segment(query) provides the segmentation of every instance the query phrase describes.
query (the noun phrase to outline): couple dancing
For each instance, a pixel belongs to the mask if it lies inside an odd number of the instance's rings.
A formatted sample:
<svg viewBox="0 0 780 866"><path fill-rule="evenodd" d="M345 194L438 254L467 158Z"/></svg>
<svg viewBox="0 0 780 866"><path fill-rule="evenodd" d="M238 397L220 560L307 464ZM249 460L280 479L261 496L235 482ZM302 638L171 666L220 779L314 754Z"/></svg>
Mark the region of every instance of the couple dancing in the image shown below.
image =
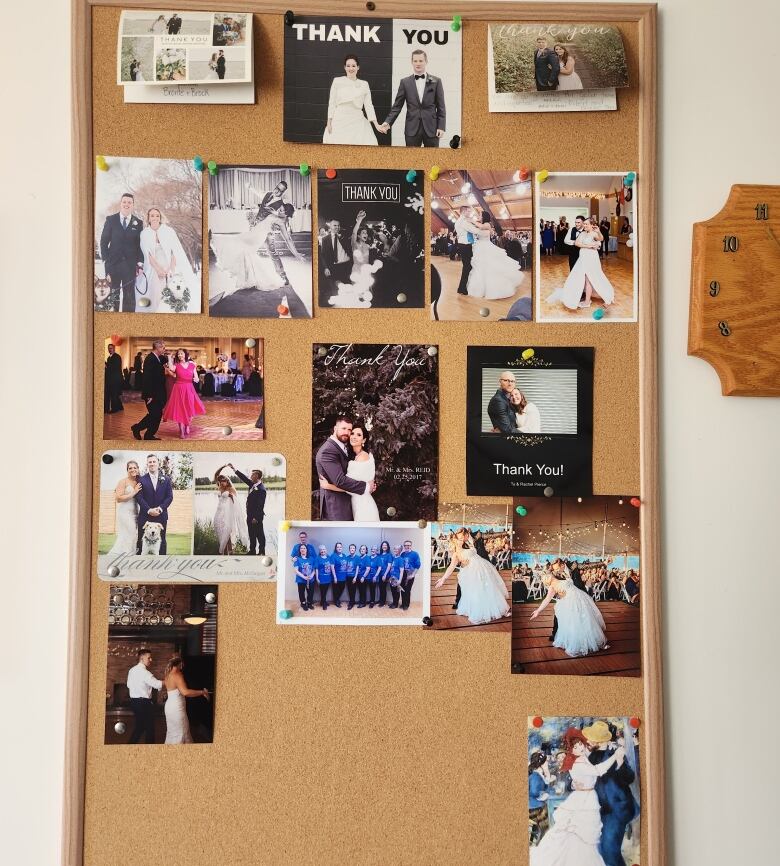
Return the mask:
<svg viewBox="0 0 780 866"><path fill-rule="evenodd" d="M252 470L250 478L237 469L231 462L217 470L214 477L218 500L213 523L218 542L220 555L234 555L236 543L240 541L250 555L264 555L266 542L263 524L265 503L267 491L262 481L263 473L259 470ZM242 509L237 492L231 480L231 473L236 475L248 488L245 509Z"/></svg>
<svg viewBox="0 0 780 866"><path fill-rule="evenodd" d="M325 223L329 232L320 239L320 251L324 275L332 284L335 293L328 298L328 304L335 307L359 308L372 306L373 294L371 289L375 281L374 276L384 263L380 253L372 260L372 252L376 253L379 244L386 254L390 248L388 235L381 231L374 231L365 224L367 214L365 210L357 212L355 224L349 242L341 234L340 220L330 220Z"/></svg>
<svg viewBox="0 0 780 866"><path fill-rule="evenodd" d="M114 544L108 552L108 556L127 555L139 555L143 552L152 552L149 548L149 540L153 541L155 554L163 555L167 553L166 533L169 509L173 501L173 488L170 477L163 471L157 454L149 454L146 459L146 472L142 475L137 461L131 459L126 465L127 475L116 484L114 493L116 508L115 526L116 534Z"/></svg>
<svg viewBox="0 0 780 866"><path fill-rule="evenodd" d="M513 296L525 278L519 263L491 241L491 218L490 213L466 206L461 209L454 225L462 269L457 294L483 299L495 300Z"/></svg>
<svg viewBox="0 0 780 866"><path fill-rule="evenodd" d="M596 217L576 216L574 225L566 237L565 242L570 248L569 258L570 272L563 286L558 288L547 297L547 303L561 303L569 310L591 307L593 297L600 298L606 307L614 302L614 288L602 270L600 252L604 238Z"/></svg>
<svg viewBox="0 0 780 866"><path fill-rule="evenodd" d="M522 391L517 388L515 375L511 371L505 370L499 374L499 387L488 403L487 412L493 427L493 431L509 435L524 434L541 434L541 421L539 409L535 404L528 401Z"/></svg>
<svg viewBox="0 0 780 866"><path fill-rule="evenodd" d="M548 46L548 41L544 36L536 39L536 48L534 54L535 82L537 91L552 91L583 90L583 85L579 75L575 71L575 57L563 44L555 43L552 50Z"/></svg>
<svg viewBox="0 0 780 866"><path fill-rule="evenodd" d="M152 699L152 690L160 690L165 687L167 694L164 710L166 725L165 744L193 744L186 707L186 697L202 697L210 701L209 689L189 689L183 675L184 661L180 656L173 656L167 664L162 680L156 678L149 669L153 660L151 652L148 648L140 648L137 654L137 664L128 671L127 680L131 708L134 716L134 729L129 740L129 744L137 744L143 739L148 743L155 743L154 706Z"/></svg>
<svg viewBox="0 0 780 866"><path fill-rule="evenodd" d="M166 33L169 35L177 35L181 29L182 23L182 18L178 13L174 12L166 22L165 15L160 14L155 20L149 29L149 32L156 35Z"/></svg>
<svg viewBox="0 0 780 866"><path fill-rule="evenodd" d="M320 519L331 521L345 521L376 522L380 519L377 505L372 495L376 488L376 463L373 455L367 448L370 436L370 422L358 423L343 415L336 419L332 434L320 447L316 454L315 463L319 481Z"/></svg>
<svg viewBox="0 0 780 866"><path fill-rule="evenodd" d="M530 849L530 866L625 866L621 848L628 824L639 814L631 787L635 779L635 772L626 760L625 746L615 729L602 720L582 729L568 728L563 736L564 757L560 769L570 776L572 792L555 809L552 828L548 829L547 803L554 778L550 775L545 754L537 751L531 755L529 765L529 816L544 833L539 843Z"/></svg>

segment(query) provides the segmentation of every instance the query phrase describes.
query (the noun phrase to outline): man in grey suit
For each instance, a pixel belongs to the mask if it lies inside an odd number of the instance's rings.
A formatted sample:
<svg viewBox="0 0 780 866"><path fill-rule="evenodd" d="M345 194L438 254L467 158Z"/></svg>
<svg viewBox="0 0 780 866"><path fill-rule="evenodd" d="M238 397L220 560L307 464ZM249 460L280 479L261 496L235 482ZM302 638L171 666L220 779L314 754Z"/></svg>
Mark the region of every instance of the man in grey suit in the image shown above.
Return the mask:
<svg viewBox="0 0 780 866"><path fill-rule="evenodd" d="M515 375L510 371L503 371L499 378L499 388L488 404L487 411L494 428L498 433L511 434L518 432L514 408L509 401L509 396L516 385Z"/></svg>
<svg viewBox="0 0 780 866"><path fill-rule="evenodd" d="M405 130L405 146L416 147L439 147L439 142L445 131L446 114L444 92L441 79L427 73L427 55L425 51L417 49L411 55L413 74L401 80L395 100L387 117L380 128L382 132L387 133L405 105L406 107Z"/></svg>
<svg viewBox="0 0 780 866"><path fill-rule="evenodd" d="M339 492L320 488L320 519L332 521L353 521L352 503L350 494L362 495L366 490L367 482L349 478L346 474L350 455L349 442L353 424L352 420L343 415L336 419L332 434L318 449L315 461L318 476L339 488ZM376 489L376 484L371 482L371 493Z"/></svg>

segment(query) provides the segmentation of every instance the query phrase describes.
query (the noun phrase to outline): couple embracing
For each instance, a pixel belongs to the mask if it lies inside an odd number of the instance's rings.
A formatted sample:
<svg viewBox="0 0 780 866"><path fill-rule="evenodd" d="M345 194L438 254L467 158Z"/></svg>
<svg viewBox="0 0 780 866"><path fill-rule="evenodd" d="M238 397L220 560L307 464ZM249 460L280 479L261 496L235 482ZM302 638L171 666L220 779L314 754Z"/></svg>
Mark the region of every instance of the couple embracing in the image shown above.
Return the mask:
<svg viewBox="0 0 780 866"><path fill-rule="evenodd" d="M374 456L367 448L370 436L370 422L359 423L342 414L336 419L332 434L318 449L315 461L319 482L320 504L320 519L332 521L348 521L375 522L379 520L379 512L372 495L377 486L375 481L376 467Z"/></svg>

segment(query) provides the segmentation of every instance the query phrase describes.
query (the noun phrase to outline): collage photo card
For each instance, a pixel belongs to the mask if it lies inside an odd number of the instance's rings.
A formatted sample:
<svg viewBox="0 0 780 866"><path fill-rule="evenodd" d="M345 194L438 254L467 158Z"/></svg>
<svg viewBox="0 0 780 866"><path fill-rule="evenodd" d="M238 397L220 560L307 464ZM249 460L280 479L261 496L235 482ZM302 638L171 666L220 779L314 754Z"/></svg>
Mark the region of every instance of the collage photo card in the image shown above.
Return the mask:
<svg viewBox="0 0 780 866"><path fill-rule="evenodd" d="M380 522L367 521L293 522L285 521L280 526L279 574L277 580L277 624L342 625L414 625L420 627L430 611L431 549L429 528L417 521Z"/></svg>
<svg viewBox="0 0 780 866"><path fill-rule="evenodd" d="M467 351L467 419L466 482L468 495L539 496L592 494L593 399L594 349L589 347L520 347L504 346L482 347L468 346Z"/></svg>
<svg viewBox="0 0 780 866"><path fill-rule="evenodd" d="M106 170L95 170L94 240L94 308L96 312L201 313L202 201L202 174L194 169L193 160L104 156Z"/></svg>
<svg viewBox="0 0 780 866"><path fill-rule="evenodd" d="M429 147L446 146L454 135L461 135L462 33L451 29L447 20L317 17L296 15L293 25L284 27L284 141L346 145Z"/></svg>
<svg viewBox="0 0 780 866"><path fill-rule="evenodd" d="M422 345L325 343L313 345L312 441L312 520L363 522L429 520L436 518L438 491L438 347Z"/></svg>
<svg viewBox="0 0 780 866"><path fill-rule="evenodd" d="M223 317L282 318L310 318L312 314L312 201L310 178L301 174L299 167L240 165L220 165L218 173L208 178L209 298L209 315Z"/></svg>
<svg viewBox="0 0 780 866"><path fill-rule="evenodd" d="M406 170L366 169L338 170L334 178L327 178L325 169L318 170L318 193L317 216L318 222L319 304L321 308L423 308L425 301L424 270L425 266L423 174L420 170L411 180Z"/></svg>
<svg viewBox="0 0 780 866"><path fill-rule="evenodd" d="M214 706L216 682L218 586L202 582L194 586L163 584L112 583L109 587L107 618L108 627L104 741L106 745L151 744L177 745L214 742Z"/></svg>
<svg viewBox="0 0 780 866"><path fill-rule="evenodd" d="M512 563L512 672L525 674L639 677L641 673L640 620L640 501L634 496L589 496L515 499Z"/></svg>
<svg viewBox="0 0 780 866"><path fill-rule="evenodd" d="M436 320L479 321L530 321L532 317L532 283L534 247L533 241L532 186L530 172L518 170L451 170L443 170L430 188L431 228L431 272L432 318Z"/></svg>
<svg viewBox="0 0 780 866"><path fill-rule="evenodd" d="M286 481L286 462L282 455L269 453L137 450L104 451L100 468L97 567L99 578L110 581L120 573L124 579L161 582L198 582L206 579L216 582L268 580L275 578L278 555L277 525L284 516Z"/></svg>
<svg viewBox="0 0 780 866"><path fill-rule="evenodd" d="M553 717L534 716L528 718L528 818L530 866L555 866L589 864L609 866L639 866L641 838L640 798L640 719L636 717L557 716Z"/></svg>
<svg viewBox="0 0 780 866"><path fill-rule="evenodd" d="M264 359L262 338L245 338L128 336L114 333L103 340L104 376L103 388L104 402L103 439L167 440L184 439L209 440L262 440L264 436Z"/></svg>
<svg viewBox="0 0 780 866"><path fill-rule="evenodd" d="M490 504L440 503L437 521L431 522L431 617L433 629L455 629L467 631L511 631L510 604L513 524L510 504Z"/></svg>
<svg viewBox="0 0 780 866"><path fill-rule="evenodd" d="M637 216L638 212L636 171L624 172L585 173L551 172L536 187L536 320L540 322L636 322L638 314Z"/></svg>

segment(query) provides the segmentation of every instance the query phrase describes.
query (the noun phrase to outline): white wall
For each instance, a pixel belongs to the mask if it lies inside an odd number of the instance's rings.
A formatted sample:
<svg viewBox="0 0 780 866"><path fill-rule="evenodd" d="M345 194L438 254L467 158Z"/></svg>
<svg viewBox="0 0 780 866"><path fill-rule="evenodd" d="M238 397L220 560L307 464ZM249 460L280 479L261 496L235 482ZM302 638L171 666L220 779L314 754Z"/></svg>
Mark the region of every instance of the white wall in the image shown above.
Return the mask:
<svg viewBox="0 0 780 866"><path fill-rule="evenodd" d="M661 408L664 505L665 645L672 864L677 866L767 864L778 860L775 832L779 764L775 721L780 710L775 659L778 510L780 399L722 398L715 372L703 362L686 356L691 223L717 213L732 182L780 183L776 81L776 37L780 24L777 0L746 0L737 6L725 0L662 0L660 34L661 111L659 121L661 198L660 225ZM0 712L3 776L0 791L0 861L20 866L48 866L57 862L63 725L69 424L69 325L68 126L67 85L69 24L65 0L44 0L35 5L35 41L7 39L0 57L4 115L11 134L0 138L5 187L0 216L0 310L5 494L0 509L14 518L11 543L4 543L1 698L11 713Z"/></svg>

